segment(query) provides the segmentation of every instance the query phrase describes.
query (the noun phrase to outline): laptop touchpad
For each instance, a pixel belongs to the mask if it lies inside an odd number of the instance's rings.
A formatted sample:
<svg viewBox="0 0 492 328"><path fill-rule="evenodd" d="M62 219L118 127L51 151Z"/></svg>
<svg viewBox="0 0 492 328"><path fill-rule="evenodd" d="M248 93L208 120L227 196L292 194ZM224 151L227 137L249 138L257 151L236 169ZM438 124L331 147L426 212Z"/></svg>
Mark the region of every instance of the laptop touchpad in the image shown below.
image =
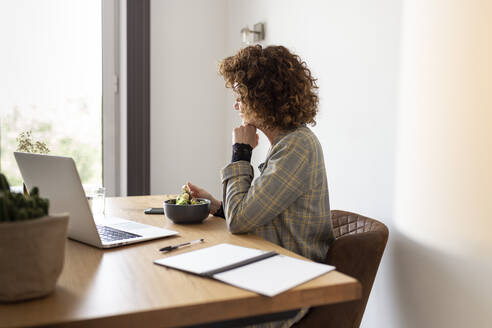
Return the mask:
<svg viewBox="0 0 492 328"><path fill-rule="evenodd" d="M151 226L134 222L128 221L124 222L121 222L109 225L112 227L118 229L130 231L134 231L136 230L153 228L153 226Z"/></svg>

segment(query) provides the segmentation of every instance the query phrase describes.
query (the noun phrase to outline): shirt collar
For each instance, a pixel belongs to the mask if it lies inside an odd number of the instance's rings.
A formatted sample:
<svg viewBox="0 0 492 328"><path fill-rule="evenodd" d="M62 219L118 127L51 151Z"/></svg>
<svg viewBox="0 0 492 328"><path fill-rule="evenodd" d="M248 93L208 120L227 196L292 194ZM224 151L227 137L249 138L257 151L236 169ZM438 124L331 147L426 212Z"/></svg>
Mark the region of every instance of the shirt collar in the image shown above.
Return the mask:
<svg viewBox="0 0 492 328"><path fill-rule="evenodd" d="M274 139L273 144L272 143L271 148L276 144L285 136L295 131L300 128L304 127L305 126L300 126L302 127L299 127L287 130L281 130Z"/></svg>

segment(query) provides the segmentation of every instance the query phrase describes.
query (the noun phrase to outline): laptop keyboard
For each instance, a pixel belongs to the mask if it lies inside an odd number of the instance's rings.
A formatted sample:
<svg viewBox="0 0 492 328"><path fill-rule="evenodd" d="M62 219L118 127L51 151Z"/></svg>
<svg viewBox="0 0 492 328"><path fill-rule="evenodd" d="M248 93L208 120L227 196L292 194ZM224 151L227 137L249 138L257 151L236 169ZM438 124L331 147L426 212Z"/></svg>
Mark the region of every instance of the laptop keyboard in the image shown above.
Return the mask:
<svg viewBox="0 0 492 328"><path fill-rule="evenodd" d="M133 238L142 237L139 235L135 234L112 228L107 226L97 225L96 224L98 232L102 241L104 242L108 242Z"/></svg>

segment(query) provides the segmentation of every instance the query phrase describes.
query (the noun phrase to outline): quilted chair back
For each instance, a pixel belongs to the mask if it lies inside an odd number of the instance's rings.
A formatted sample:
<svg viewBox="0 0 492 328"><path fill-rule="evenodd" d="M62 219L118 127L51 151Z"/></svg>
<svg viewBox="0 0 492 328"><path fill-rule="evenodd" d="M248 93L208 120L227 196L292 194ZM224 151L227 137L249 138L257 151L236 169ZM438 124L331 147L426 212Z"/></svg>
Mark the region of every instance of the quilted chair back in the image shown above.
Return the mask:
<svg viewBox="0 0 492 328"><path fill-rule="evenodd" d="M338 271L356 278L362 284L362 298L359 300L342 303L313 307L305 317L293 327L358 328L360 325L374 280L387 242L389 232L386 226L379 221L346 211L333 210L331 213L335 239L326 256L325 263L335 266Z"/></svg>

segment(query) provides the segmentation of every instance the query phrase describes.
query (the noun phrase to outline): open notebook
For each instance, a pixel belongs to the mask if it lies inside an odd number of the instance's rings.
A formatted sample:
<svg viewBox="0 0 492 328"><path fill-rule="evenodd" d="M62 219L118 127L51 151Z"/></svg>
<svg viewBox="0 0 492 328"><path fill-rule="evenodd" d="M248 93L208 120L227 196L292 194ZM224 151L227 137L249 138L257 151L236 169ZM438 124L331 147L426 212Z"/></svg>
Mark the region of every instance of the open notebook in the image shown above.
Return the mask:
<svg viewBox="0 0 492 328"><path fill-rule="evenodd" d="M258 293L263 295L272 297L287 290L335 269L333 266L301 260L271 252L228 244L226 243L178 255L156 260L154 263L168 267L219 280L228 284Z"/></svg>

